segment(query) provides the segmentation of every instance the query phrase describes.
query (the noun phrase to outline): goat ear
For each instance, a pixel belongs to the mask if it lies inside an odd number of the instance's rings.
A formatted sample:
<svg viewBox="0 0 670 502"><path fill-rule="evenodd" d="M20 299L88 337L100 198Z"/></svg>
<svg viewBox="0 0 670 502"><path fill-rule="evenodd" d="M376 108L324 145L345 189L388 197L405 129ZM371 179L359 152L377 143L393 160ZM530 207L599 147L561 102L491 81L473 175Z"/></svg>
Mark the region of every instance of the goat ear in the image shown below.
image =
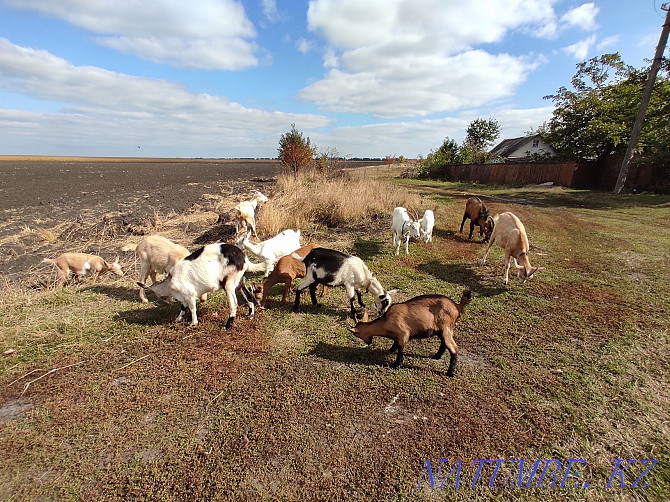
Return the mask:
<svg viewBox="0 0 670 502"><path fill-rule="evenodd" d="M355 327L353 328L349 327L351 328L347 328L349 329L347 330L353 334L356 334L357 332L356 328Z"/></svg>
<svg viewBox="0 0 670 502"><path fill-rule="evenodd" d="M363 314L363 316L361 322L369 322L369 319L368 312L366 309Z"/></svg>
<svg viewBox="0 0 670 502"><path fill-rule="evenodd" d="M546 270L546 268L544 267L536 267L538 268L533 268L530 273L529 275L528 273L528 278L532 277L534 274L535 273L539 271Z"/></svg>
<svg viewBox="0 0 670 502"><path fill-rule="evenodd" d="M114 261L114 263L117 263L118 265L119 261L119 256L117 256Z"/></svg>
<svg viewBox="0 0 670 502"><path fill-rule="evenodd" d="M137 282L138 285L142 288L146 290L150 290L152 289L148 286L140 282Z"/></svg>
<svg viewBox="0 0 670 502"><path fill-rule="evenodd" d="M398 292L397 288L392 290L388 290L387 293L391 296L393 296L397 294Z"/></svg>

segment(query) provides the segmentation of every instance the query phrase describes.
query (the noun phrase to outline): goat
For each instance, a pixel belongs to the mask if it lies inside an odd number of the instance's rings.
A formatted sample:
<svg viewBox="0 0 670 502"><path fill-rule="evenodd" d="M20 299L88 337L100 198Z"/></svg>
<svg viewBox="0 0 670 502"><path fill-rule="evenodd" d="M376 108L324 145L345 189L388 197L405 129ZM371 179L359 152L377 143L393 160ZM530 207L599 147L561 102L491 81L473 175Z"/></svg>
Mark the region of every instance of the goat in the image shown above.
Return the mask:
<svg viewBox="0 0 670 502"><path fill-rule="evenodd" d="M420 234L420 226L419 222L412 221L406 208L402 207L396 207L393 212L392 219L393 244L396 246L395 251L395 255L398 255L401 243L404 239L406 254L408 254L408 245L410 238L419 238Z"/></svg>
<svg viewBox="0 0 670 502"><path fill-rule="evenodd" d="M475 225L479 226L480 230L480 236L482 236L484 242L488 242L489 239L494 227L494 223L490 216L489 212L483 201L477 197L472 197L466 200L466 206L459 232L462 232L466 219L470 218L470 227L469 240L471 240Z"/></svg>
<svg viewBox="0 0 670 502"><path fill-rule="evenodd" d="M305 277L305 265L290 255L280 258L273 270L258 287L256 291L257 299L260 294L261 305L265 305L270 290L276 283L284 283L284 288L281 303L285 303L288 295L291 291L291 284L294 279ZM294 253L301 257L305 256L313 249L321 246L314 244L300 247ZM323 285L321 296L323 297L327 286Z"/></svg>
<svg viewBox="0 0 670 502"><path fill-rule="evenodd" d="M232 245L223 243L215 243L201 247L176 264L165 279L147 286L140 282L136 283L141 287L152 291L163 300L167 302L172 298L182 303L180 312L176 320L181 321L187 309L191 312L191 326L196 326L198 322L196 308L196 299L204 294L222 289L226 292L230 309L229 317L225 325L225 329L229 329L233 324L237 311L236 291L240 290L249 307L249 318L253 318L255 311L253 292L248 289L244 282L244 273L248 271L254 272L264 270L264 264L252 264L240 249Z"/></svg>
<svg viewBox="0 0 670 502"><path fill-rule="evenodd" d="M250 252L266 265L266 269L265 277L267 277L273 269L276 262L282 257L291 253L300 247L300 230L295 231L290 229L283 231L274 237L259 243L254 243L249 240L249 235L243 236L236 241L236 245L242 250L246 250Z"/></svg>
<svg viewBox="0 0 670 502"><path fill-rule="evenodd" d="M368 323L366 311L361 322L349 330L367 344L371 344L373 336L379 336L392 339L394 343L389 352L397 352L396 360L391 366L396 369L402 365L405 344L412 338L421 338L437 335L440 339L440 346L433 359L439 360L448 348L450 355L450 360L447 375L452 377L456 366L458 347L453 337L456 322L463 312L466 305L470 302L471 292L466 289L463 293L459 305L446 296L435 294L418 296L405 302L392 305L384 315Z"/></svg>
<svg viewBox="0 0 670 502"><path fill-rule="evenodd" d="M324 248L314 248L303 258L294 253L291 256L305 264L306 272L305 278L297 287L293 311L297 313L299 309L301 291L308 287L313 305L318 306L315 293L318 284L323 284L330 287L344 286L350 304L352 317L357 321L358 315L354 307L354 298L357 298L360 306L365 307L362 299L361 288L373 294L376 310L382 313L386 311L392 302L391 295L395 294L396 290L386 291L360 258L348 255L335 250Z"/></svg>
<svg viewBox="0 0 670 502"><path fill-rule="evenodd" d="M255 220L255 211L259 203L264 203L268 201L268 197L257 190L253 198L247 201L242 201L234 207L234 214L236 229L236 233L240 234L240 229L242 228L242 233L247 233L248 227L250 227L253 234L257 239Z"/></svg>
<svg viewBox="0 0 670 502"><path fill-rule="evenodd" d="M529 243L524 226L517 216L510 212L506 212L494 217L495 226L494 226L486 252L482 260L482 264L485 264L490 249L495 242L504 249L505 255L505 261L504 284L508 284L509 270L513 259L518 271L518 278L522 284L533 276L538 271L546 269L544 267L532 268L528 259ZM517 264L517 260L521 261L521 265Z"/></svg>
<svg viewBox="0 0 670 502"><path fill-rule="evenodd" d="M184 247L171 241L164 237L157 235L151 235L143 238L137 245L127 244L120 249L125 252L132 251L139 255L141 264L139 278L139 282L145 283L148 277L151 277L152 282L157 282L156 275L160 274L164 277L172 268L176 264L191 253ZM140 288L139 293L140 299L143 304L148 302L143 288Z"/></svg>
<svg viewBox="0 0 670 502"><path fill-rule="evenodd" d="M62 289L64 283L71 273L78 277L89 275L100 275L110 271L116 275L123 276L124 274L118 262L118 257L111 264L99 256L82 253L68 252L60 255L54 259L43 258L42 263L50 263L55 265L59 270L59 279L56 286L58 289Z"/></svg>
<svg viewBox="0 0 670 502"><path fill-rule="evenodd" d="M433 210L427 209L421 219L419 220L421 237L423 238L425 243L432 242L432 234L435 222L435 218Z"/></svg>

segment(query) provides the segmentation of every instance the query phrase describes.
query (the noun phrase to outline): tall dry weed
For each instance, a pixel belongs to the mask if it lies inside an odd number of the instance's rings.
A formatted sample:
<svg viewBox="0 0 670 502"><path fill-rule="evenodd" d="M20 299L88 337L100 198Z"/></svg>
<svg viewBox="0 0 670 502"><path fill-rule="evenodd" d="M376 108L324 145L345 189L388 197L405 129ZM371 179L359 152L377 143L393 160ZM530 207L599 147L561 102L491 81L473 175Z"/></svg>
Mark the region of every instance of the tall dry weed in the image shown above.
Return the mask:
<svg viewBox="0 0 670 502"><path fill-rule="evenodd" d="M343 227L360 224L370 218L390 218L394 207L401 206L420 212L422 208L422 201L418 194L408 192L406 188L398 187L386 181L350 177L345 174L326 174L315 171L300 172L296 177L290 173L284 173L279 176L275 188L275 196L262 206L258 214L257 225L259 232L266 236L271 236L287 228L296 228L305 229L313 225L324 225L330 227Z"/></svg>

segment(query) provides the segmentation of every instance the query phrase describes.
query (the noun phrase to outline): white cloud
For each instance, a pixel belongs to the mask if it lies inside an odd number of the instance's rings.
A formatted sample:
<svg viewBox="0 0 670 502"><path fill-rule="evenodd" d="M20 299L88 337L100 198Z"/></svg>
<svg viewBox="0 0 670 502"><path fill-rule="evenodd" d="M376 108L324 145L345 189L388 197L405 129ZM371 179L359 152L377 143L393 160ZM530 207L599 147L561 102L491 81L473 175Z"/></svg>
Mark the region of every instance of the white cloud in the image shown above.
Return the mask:
<svg viewBox="0 0 670 502"><path fill-rule="evenodd" d="M572 56L576 59L581 61L586 59L592 46L594 46L596 39L596 35L592 35L587 38L581 40L569 46L560 49L567 54Z"/></svg>
<svg viewBox="0 0 670 502"><path fill-rule="evenodd" d="M55 144L70 144L74 153L93 154L83 150L95 144L109 153L129 144L151 144L182 156L213 156L230 155L223 138L233 138L238 147L248 147L247 152L265 151L274 156L278 137L293 123L304 130L323 127L333 123L331 119L318 115L271 112L246 107L219 96L193 93L183 86L170 81L136 77L89 66L77 66L48 52L15 45L5 39L0 39L0 93L16 93L33 100L48 101L62 104L57 113L37 113L3 109L0 121L0 151L13 152L22 141L33 141L32 147L23 151L32 152L53 137ZM222 144L218 145L212 138L222 138Z"/></svg>
<svg viewBox="0 0 670 502"><path fill-rule="evenodd" d="M569 27L574 26L586 31L592 31L598 28L595 19L600 9L593 3L585 3L578 7L569 11L561 17L561 21Z"/></svg>
<svg viewBox="0 0 670 502"><path fill-rule="evenodd" d="M371 113L381 117L418 116L476 106L509 96L535 66L528 58L503 54L492 54L473 48L478 45L502 41L510 31L518 29L539 36L550 36L556 32L556 22L551 0L503 0L493 3L483 0L368 0L311 0L308 12L308 28L323 37L328 45L323 65L330 70L322 79L299 92L300 98L335 111L355 113Z"/></svg>
<svg viewBox="0 0 670 502"><path fill-rule="evenodd" d="M257 35L255 28L247 17L242 4L235 0L193 0L186 2L179 0L131 0L119 2L96 0L5 0L10 5L63 19L81 28L100 35L95 39L101 44L116 50L155 62L186 68L238 70L257 65L256 46L253 41Z"/></svg>
<svg viewBox="0 0 670 502"><path fill-rule="evenodd" d="M615 35L613 36L605 37L599 42L598 43L596 47L598 51L602 51L608 47L618 44L620 37L619 35Z"/></svg>
<svg viewBox="0 0 670 502"><path fill-rule="evenodd" d="M300 53L305 54L312 50L314 46L313 42L308 40L304 38L299 38L296 42L295 44L297 49Z"/></svg>
<svg viewBox="0 0 670 502"><path fill-rule="evenodd" d="M279 15L277 7L276 0L260 0L263 8L263 12L265 16L269 21L274 22L279 19Z"/></svg>

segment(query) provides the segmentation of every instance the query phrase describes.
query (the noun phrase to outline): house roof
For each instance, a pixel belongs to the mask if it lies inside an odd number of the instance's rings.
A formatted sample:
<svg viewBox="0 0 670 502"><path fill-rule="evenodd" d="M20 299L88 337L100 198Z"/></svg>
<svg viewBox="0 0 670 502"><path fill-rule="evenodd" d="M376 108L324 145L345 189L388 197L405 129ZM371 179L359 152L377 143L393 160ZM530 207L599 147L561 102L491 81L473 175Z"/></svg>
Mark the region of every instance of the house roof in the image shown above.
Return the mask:
<svg viewBox="0 0 670 502"><path fill-rule="evenodd" d="M526 143L540 136L539 133L535 135L509 139L505 139L493 148L490 153L495 157L507 157L515 151Z"/></svg>

